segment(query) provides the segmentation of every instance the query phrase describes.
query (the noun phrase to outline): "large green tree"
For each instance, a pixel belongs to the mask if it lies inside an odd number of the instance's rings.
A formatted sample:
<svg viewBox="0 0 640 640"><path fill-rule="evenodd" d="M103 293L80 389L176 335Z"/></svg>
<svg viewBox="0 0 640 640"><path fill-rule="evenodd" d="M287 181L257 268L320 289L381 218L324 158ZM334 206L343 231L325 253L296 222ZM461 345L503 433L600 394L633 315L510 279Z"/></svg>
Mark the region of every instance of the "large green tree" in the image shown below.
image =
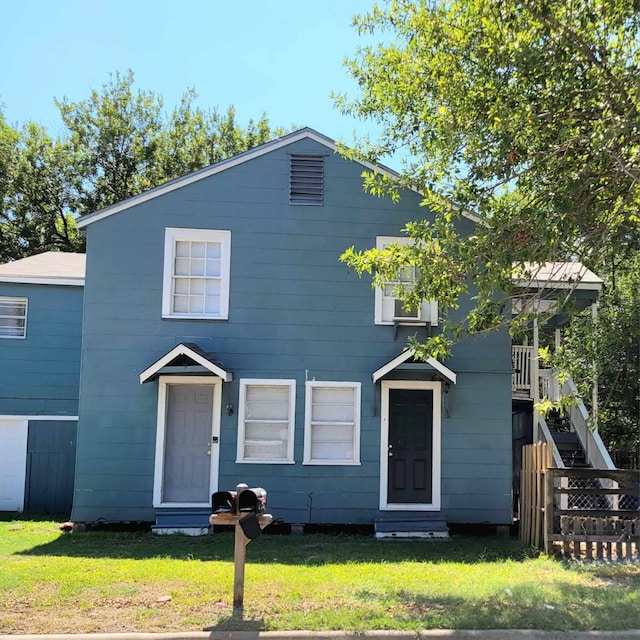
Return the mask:
<svg viewBox="0 0 640 640"><path fill-rule="evenodd" d="M526 273L527 263L578 258L597 271L610 271L611 263L638 243L640 236L640 14L635 0L393 0L354 20L357 29L378 44L363 46L347 67L360 88L356 98L337 97L343 112L375 120L382 131L375 143L362 143L355 153L373 159L393 153L407 158L398 181L372 173L364 184L375 193L392 193L404 184L423 191L425 201L436 213L435 224L418 221L406 230L415 240L415 247L395 247L387 251L346 252L345 260L360 272L369 271L382 280L407 263L420 267L416 288L403 293L411 305L420 297L438 299L445 316L472 290L476 305L463 322L450 323L444 333L429 341L422 353L444 355L460 333L488 330L504 321L505 304L494 292L503 291L506 298L516 293L511 284L514 263ZM461 208L471 210L480 220L472 237L461 237L455 229Z"/></svg>
<svg viewBox="0 0 640 640"><path fill-rule="evenodd" d="M196 105L197 94L191 88L184 93L178 105L166 113L161 95L151 91L136 89L134 74L130 71L125 74L116 73L98 90L93 90L87 99L74 102L64 99L57 102L64 126L57 137L50 135L45 128L34 123L27 123L18 129L10 127L0 115L0 262L48 250L82 250L82 238L78 235L75 220L80 216L110 205L175 178L259 145L284 132L281 128L272 129L265 114L243 126L238 123L233 106L221 113L217 108L203 109Z"/></svg>
<svg viewBox="0 0 640 640"><path fill-rule="evenodd" d="M608 285L602 292L599 299L597 316L593 316L589 309L573 316L571 323L566 327L560 349L545 349L547 364L568 373L573 379L591 415L593 411L591 404L591 387L596 374L599 388L597 419L600 432L617 466L634 468L640 464L640 254L637 250L627 257L622 268L607 276Z"/></svg>
<svg viewBox="0 0 640 640"><path fill-rule="evenodd" d="M0 262L4 262L18 251L17 246L18 242L10 221L11 209L9 202L13 191L13 177L18 145L20 138L20 133L7 124L0 109Z"/></svg>

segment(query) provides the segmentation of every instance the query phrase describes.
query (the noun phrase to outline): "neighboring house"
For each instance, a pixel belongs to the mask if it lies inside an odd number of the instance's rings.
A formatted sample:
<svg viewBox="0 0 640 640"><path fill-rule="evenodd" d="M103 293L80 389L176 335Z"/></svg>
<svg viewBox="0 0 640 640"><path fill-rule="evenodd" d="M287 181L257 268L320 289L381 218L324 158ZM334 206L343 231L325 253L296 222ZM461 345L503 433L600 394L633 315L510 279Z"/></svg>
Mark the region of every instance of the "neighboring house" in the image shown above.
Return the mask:
<svg viewBox="0 0 640 640"><path fill-rule="evenodd" d="M49 252L0 265L0 432L0 510L69 514L73 493L79 379L85 255Z"/></svg>
<svg viewBox="0 0 640 640"><path fill-rule="evenodd" d="M268 510L288 523L375 523L378 534L422 531L427 535L446 535L446 523L488 523L508 526L512 521L512 346L507 330L461 341L448 361L415 362L406 345L411 334L423 338L438 330L438 308L435 302L409 313L391 296L392 285L376 290L338 260L348 246L363 249L403 240L402 229L409 220L432 217L416 192L404 191L398 204L366 194L362 186L363 165L341 158L331 140L310 129L304 129L78 220L88 241L75 491L72 516L73 521L153 521L158 532L206 530L212 492L242 483L266 488ZM459 219L459 232L471 234L476 223L470 215Z"/></svg>

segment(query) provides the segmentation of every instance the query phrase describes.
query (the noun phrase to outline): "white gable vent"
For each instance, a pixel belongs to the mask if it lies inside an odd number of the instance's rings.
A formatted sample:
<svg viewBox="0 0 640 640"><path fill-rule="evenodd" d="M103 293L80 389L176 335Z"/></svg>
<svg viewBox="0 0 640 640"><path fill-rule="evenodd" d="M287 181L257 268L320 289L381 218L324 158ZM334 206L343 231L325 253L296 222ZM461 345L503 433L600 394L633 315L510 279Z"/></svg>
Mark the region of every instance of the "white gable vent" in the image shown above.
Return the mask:
<svg viewBox="0 0 640 640"><path fill-rule="evenodd" d="M290 169L290 204L311 205L323 205L323 188L324 184L323 167L324 156L312 155L292 155Z"/></svg>

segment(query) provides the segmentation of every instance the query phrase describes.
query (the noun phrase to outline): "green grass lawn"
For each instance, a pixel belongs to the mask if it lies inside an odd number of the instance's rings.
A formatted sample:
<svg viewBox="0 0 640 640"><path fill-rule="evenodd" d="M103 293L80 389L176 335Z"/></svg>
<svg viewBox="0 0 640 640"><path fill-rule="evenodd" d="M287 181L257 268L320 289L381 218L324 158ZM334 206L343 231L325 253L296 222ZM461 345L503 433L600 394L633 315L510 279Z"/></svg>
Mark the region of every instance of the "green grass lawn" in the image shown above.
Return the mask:
<svg viewBox="0 0 640 640"><path fill-rule="evenodd" d="M516 540L500 538L455 538L447 542L376 541L368 536L264 536L247 546L244 618L231 617L233 580L233 534L224 533L197 538L136 533L95 532L62 534L55 522L22 520L0 521L0 629L6 633L193 631L213 628L251 630L345 630L454 628L463 629L517 628L571 630L619 630L640 628L640 564L617 565L565 563L523 548Z"/></svg>

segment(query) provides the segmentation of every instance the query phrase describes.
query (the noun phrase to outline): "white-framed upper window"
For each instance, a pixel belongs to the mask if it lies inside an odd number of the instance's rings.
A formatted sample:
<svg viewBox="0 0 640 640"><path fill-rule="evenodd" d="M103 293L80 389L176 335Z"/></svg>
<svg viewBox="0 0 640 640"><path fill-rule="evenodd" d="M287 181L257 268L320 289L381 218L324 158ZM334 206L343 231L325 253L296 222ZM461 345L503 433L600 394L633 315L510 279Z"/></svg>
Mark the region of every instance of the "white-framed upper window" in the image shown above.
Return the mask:
<svg viewBox="0 0 640 640"><path fill-rule="evenodd" d="M361 384L352 382L342 382L308 381L306 385L304 459L304 464L333 465L360 465L360 428Z"/></svg>
<svg viewBox="0 0 640 640"><path fill-rule="evenodd" d="M393 295L394 289L399 286L409 289L413 287L416 276L416 267L407 266L398 271L396 280L387 282L381 287L375 287L375 324L382 325L391 325L404 322L428 323L435 326L438 322L437 301L425 302L417 309L407 309L402 301ZM393 244L404 245L410 244L412 240L406 237L377 236L376 241L376 248L381 251Z"/></svg>
<svg viewBox="0 0 640 640"><path fill-rule="evenodd" d="M165 236L162 315L168 318L207 319L228 319L229 293L231 232L226 230L166 228Z"/></svg>
<svg viewBox="0 0 640 640"><path fill-rule="evenodd" d="M21 339L26 338L27 307L28 303L27 298L15 297L0 297L0 338Z"/></svg>
<svg viewBox="0 0 640 640"><path fill-rule="evenodd" d="M237 463L293 463L295 411L295 396L296 382L292 379L281 380L253 379L240 379L238 422Z"/></svg>

